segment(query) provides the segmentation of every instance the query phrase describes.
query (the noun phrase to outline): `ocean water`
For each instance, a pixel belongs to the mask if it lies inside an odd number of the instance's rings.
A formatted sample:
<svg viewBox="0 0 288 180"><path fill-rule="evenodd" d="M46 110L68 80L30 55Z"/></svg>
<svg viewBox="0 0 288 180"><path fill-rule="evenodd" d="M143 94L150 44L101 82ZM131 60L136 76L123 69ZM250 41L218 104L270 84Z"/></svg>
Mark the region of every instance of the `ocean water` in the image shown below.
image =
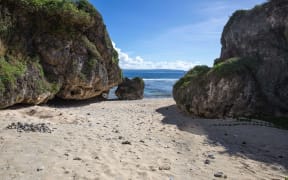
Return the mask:
<svg viewBox="0 0 288 180"><path fill-rule="evenodd" d="M142 77L145 83L144 96L144 98L161 98L172 97L172 89L177 80L183 76L184 76L185 72L186 71L176 70L123 70L123 73L124 77L132 78L137 77ZM115 91L115 89L117 88L113 88L110 93L109 98L113 99L117 97L114 95Z"/></svg>

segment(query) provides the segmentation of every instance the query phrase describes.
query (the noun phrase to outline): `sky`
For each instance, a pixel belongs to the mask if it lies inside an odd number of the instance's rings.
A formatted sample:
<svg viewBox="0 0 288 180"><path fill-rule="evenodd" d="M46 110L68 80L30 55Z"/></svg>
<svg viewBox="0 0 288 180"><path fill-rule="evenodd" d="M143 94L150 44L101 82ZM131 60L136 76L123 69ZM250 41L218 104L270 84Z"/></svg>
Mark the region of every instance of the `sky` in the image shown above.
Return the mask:
<svg viewBox="0 0 288 180"><path fill-rule="evenodd" d="M248 9L252 8L256 5L266 2L266 0L144 0L89 0L102 15L110 36L119 55L120 62L119 63L120 67L124 69L176 69L187 70L196 65L204 64L212 66L215 59L219 57L221 49L220 39L223 28L234 11L240 9Z"/></svg>

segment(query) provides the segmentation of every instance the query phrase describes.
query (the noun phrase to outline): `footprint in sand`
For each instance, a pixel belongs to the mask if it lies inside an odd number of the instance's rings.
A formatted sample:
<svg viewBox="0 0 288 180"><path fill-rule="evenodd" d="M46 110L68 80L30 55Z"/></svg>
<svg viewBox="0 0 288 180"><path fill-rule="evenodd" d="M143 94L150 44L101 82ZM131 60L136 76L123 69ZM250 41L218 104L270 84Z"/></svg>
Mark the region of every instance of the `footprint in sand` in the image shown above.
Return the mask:
<svg viewBox="0 0 288 180"><path fill-rule="evenodd" d="M171 168L171 161L169 159L165 158L163 159L159 159L157 163L158 163L158 169L161 170L170 170Z"/></svg>

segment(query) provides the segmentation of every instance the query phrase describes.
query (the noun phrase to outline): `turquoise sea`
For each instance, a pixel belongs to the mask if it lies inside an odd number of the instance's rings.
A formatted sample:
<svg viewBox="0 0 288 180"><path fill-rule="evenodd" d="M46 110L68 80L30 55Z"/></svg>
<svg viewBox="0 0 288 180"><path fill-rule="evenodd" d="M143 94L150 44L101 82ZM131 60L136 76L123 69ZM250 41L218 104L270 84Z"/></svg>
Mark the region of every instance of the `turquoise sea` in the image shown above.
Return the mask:
<svg viewBox="0 0 288 180"><path fill-rule="evenodd" d="M185 71L179 70L123 70L123 73L124 77L132 78L136 77L140 77L144 79L145 85L144 94L144 98L159 98L172 97L172 89L175 82L185 74ZM114 94L115 88L111 91L111 92L109 96L111 99L116 98Z"/></svg>

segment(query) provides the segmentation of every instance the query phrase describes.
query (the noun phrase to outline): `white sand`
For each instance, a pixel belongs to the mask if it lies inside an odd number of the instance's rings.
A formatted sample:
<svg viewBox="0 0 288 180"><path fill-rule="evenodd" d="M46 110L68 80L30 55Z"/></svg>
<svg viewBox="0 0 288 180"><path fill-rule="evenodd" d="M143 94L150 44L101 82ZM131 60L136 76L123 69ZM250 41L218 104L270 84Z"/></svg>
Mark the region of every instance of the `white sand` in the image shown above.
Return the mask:
<svg viewBox="0 0 288 180"><path fill-rule="evenodd" d="M223 172L230 179L244 180L249 179L284 179L288 174L288 131L268 127L247 125L229 126L212 126L214 124L235 122L231 120L216 120L192 119L179 113L172 99L149 99L137 101L109 101L97 103L85 103L59 107L37 106L17 108L0 111L0 180L21 179L58 179L115 179L119 180L136 179L186 180L217 179L214 174L218 172ZM35 123L46 122L54 130L51 134L35 133L20 133L15 130L5 129L11 122L22 122ZM132 145L123 145L123 141L129 141ZM32 109L36 111L34 115L29 114ZM205 164L205 160L209 160L211 164Z"/></svg>

